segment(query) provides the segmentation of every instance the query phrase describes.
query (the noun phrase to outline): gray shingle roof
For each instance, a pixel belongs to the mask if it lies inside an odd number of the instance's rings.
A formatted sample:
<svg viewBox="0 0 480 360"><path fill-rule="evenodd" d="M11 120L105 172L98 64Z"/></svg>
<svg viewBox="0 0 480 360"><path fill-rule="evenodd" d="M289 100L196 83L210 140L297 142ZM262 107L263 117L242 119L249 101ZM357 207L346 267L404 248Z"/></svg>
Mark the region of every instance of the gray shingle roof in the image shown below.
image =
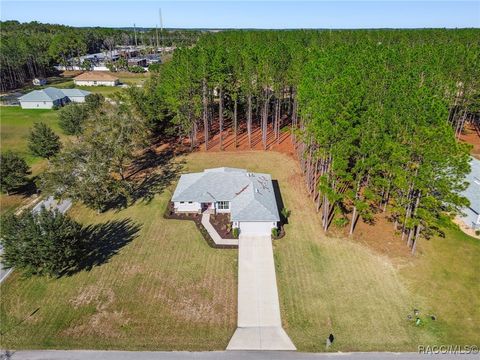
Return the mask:
<svg viewBox="0 0 480 360"><path fill-rule="evenodd" d="M480 161L472 157L470 162L471 168L471 172L467 175L465 180L470 183L466 190L462 192L462 195L466 197L470 202L470 208L480 215Z"/></svg>
<svg viewBox="0 0 480 360"><path fill-rule="evenodd" d="M254 173L250 173L243 169L222 167L222 168L207 169L200 173L192 173L182 175L173 194L172 201L186 201L205 202L230 201L231 217L232 221L278 221L280 220L274 191L270 174Z"/></svg>

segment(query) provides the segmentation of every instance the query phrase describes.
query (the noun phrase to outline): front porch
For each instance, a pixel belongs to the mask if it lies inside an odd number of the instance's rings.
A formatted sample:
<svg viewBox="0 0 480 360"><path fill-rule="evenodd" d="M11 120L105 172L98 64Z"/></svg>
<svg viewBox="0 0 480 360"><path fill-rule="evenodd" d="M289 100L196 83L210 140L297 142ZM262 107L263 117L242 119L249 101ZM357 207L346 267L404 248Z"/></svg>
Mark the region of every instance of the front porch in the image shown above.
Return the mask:
<svg viewBox="0 0 480 360"><path fill-rule="evenodd" d="M209 202L207 203L201 203L201 212L204 213L211 214L215 214L216 212L215 203L213 202Z"/></svg>

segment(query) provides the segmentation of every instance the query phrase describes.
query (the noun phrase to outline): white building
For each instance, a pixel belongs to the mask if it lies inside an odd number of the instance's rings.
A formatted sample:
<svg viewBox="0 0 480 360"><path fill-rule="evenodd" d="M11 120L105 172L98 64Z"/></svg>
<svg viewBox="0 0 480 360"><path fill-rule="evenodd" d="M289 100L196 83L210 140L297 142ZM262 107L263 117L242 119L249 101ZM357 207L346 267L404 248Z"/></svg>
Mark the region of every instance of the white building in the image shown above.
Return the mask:
<svg viewBox="0 0 480 360"><path fill-rule="evenodd" d="M119 84L119 79L111 74L105 72L95 71L85 72L81 74L74 78L75 85L80 86L115 86Z"/></svg>
<svg viewBox="0 0 480 360"><path fill-rule="evenodd" d="M86 97L90 94L90 92L77 89L60 89L51 87L39 90L35 90L19 97L20 106L24 109L50 109L56 106L57 107L63 106L69 102L84 102Z"/></svg>
<svg viewBox="0 0 480 360"><path fill-rule="evenodd" d="M462 216L462 221L469 227L473 229L480 229L480 160L476 159L472 157L470 162L471 168L471 172L467 175L466 180L469 184L468 188L461 194L465 197L470 201L470 206L461 210L466 215Z"/></svg>
<svg viewBox="0 0 480 360"><path fill-rule="evenodd" d="M229 213L232 226L238 228L242 234L253 235L270 235L273 228L277 227L280 220L275 194L270 174L250 173L243 169L221 167L219 168L207 169L200 173L182 174L172 198L174 205L174 211L178 213L200 213L205 211L213 213Z"/></svg>
<svg viewBox="0 0 480 360"><path fill-rule="evenodd" d="M61 90L68 98L71 102L81 103L85 102L85 99L91 92L79 89L61 89Z"/></svg>

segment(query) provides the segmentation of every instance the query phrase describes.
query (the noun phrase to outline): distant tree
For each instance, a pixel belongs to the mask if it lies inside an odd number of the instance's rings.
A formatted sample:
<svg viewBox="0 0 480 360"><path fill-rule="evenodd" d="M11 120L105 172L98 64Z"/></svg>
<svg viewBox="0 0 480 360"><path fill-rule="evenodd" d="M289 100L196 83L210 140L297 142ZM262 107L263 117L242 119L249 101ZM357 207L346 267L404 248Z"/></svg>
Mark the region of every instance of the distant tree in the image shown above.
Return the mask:
<svg viewBox="0 0 480 360"><path fill-rule="evenodd" d="M83 124L88 115L88 111L87 104L90 104L90 102L94 102L97 100L88 100L94 94L86 96L86 104L81 104L75 103L71 103L65 106L59 110L58 115L59 121L59 125L63 132L67 135L80 135L83 130Z"/></svg>
<svg viewBox="0 0 480 360"><path fill-rule="evenodd" d="M5 267L9 268L14 267L30 275L34 274L54 276L59 275L65 270L74 265L77 259L76 255L81 247L82 239L82 226L62 213L42 209L37 215L27 210L18 216L14 215L7 215L2 222L2 236L0 240L4 250L2 261Z"/></svg>
<svg viewBox="0 0 480 360"><path fill-rule="evenodd" d="M103 95L96 93L92 93L85 98L85 104L84 104L86 108L89 112L93 111L97 109L101 106L104 101L104 99Z"/></svg>
<svg viewBox="0 0 480 360"><path fill-rule="evenodd" d="M7 194L11 191L23 185L27 182L27 176L29 173L29 168L24 159L18 155L10 151L8 151L0 155L0 184L1 190L6 192Z"/></svg>
<svg viewBox="0 0 480 360"><path fill-rule="evenodd" d="M124 71L128 70L128 61L124 58L123 57L119 59L118 60L115 64L117 70Z"/></svg>
<svg viewBox="0 0 480 360"><path fill-rule="evenodd" d="M61 145L59 136L55 134L53 130L45 124L41 122L34 124L29 136L28 146L30 150L33 155L49 159L60 151Z"/></svg>
<svg viewBox="0 0 480 360"><path fill-rule="evenodd" d="M92 69L93 65L91 61L89 59L85 59L81 64L80 67L84 70L88 71Z"/></svg>

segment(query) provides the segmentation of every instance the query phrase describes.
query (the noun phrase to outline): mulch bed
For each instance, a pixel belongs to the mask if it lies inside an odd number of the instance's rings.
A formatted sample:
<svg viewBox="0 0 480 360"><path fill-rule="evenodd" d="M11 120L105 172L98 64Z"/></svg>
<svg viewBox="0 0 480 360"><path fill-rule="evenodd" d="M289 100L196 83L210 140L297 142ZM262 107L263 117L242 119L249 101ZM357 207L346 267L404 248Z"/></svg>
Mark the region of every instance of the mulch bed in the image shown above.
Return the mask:
<svg viewBox="0 0 480 360"><path fill-rule="evenodd" d="M174 207L172 202L170 201L168 205L164 214L164 218L167 219L186 220L193 221L206 241L209 246L213 248L220 249L232 249L239 247L236 245L217 245L210 236L208 232L204 227L201 222L202 215L195 213L184 213L178 214L174 212Z"/></svg>
<svg viewBox="0 0 480 360"><path fill-rule="evenodd" d="M214 228L221 237L225 239L238 239L238 236L234 237L232 230L231 222L230 219L230 215L226 213L218 213L216 214L211 214L210 217L210 222Z"/></svg>
<svg viewBox="0 0 480 360"><path fill-rule="evenodd" d="M283 225L281 225L278 231L278 235L277 236L273 236L272 234L272 240L277 240L283 238L285 235L285 231Z"/></svg>

